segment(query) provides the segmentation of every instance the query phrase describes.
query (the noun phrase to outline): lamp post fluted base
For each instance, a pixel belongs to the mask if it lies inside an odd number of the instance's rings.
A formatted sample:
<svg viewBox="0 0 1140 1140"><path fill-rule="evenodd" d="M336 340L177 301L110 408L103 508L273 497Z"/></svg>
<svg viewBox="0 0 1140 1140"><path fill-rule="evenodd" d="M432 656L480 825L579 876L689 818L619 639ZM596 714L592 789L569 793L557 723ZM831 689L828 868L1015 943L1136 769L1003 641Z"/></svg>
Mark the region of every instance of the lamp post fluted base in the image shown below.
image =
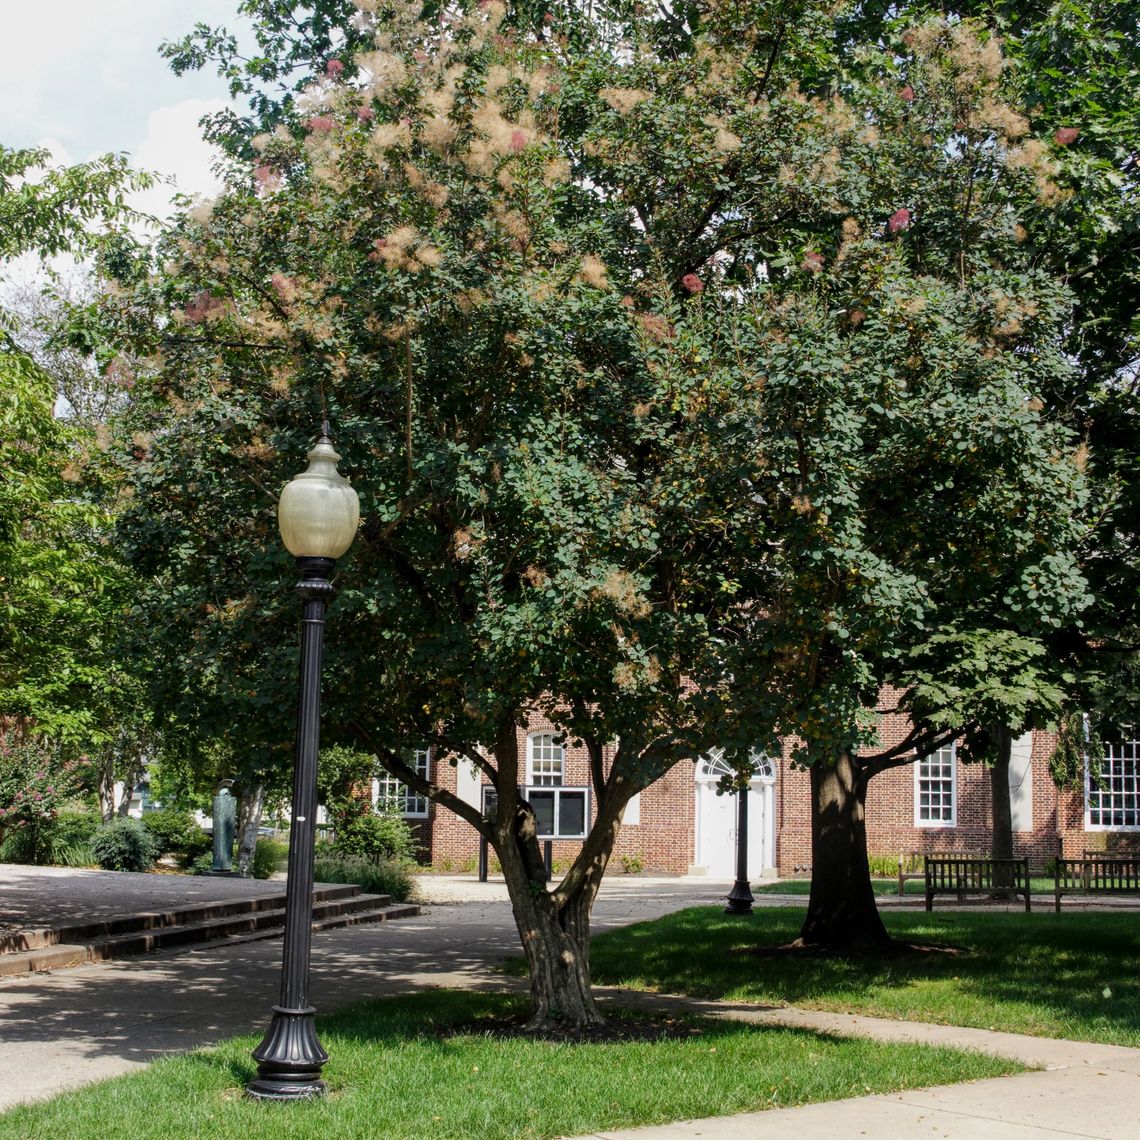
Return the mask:
<svg viewBox="0 0 1140 1140"><path fill-rule="evenodd" d="M737 822L736 851L737 856L736 877L733 888L727 897L726 915L752 915L754 899L749 884L747 864L748 848L748 802L749 788L745 787L737 791Z"/></svg>
<svg viewBox="0 0 1140 1140"><path fill-rule="evenodd" d="M727 904L724 912L728 914L749 915L753 913L754 896L751 891L749 883L745 880L737 880L727 898Z"/></svg>
<svg viewBox="0 0 1140 1140"><path fill-rule="evenodd" d="M262 1042L252 1054L258 1065L258 1076L247 1085L247 1094L257 1099L295 1100L323 1096L327 1090L327 1084L320 1076L328 1055L316 1036L313 1007L297 1009L274 1006L272 1022Z"/></svg>

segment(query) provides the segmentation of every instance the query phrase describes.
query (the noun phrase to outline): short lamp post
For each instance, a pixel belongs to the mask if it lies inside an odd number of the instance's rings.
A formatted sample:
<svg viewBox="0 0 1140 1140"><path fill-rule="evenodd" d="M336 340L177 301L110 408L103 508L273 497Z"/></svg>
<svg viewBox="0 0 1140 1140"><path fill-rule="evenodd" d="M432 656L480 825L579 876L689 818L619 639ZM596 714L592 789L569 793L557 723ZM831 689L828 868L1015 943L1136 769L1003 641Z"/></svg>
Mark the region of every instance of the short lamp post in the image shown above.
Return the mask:
<svg viewBox="0 0 1140 1140"><path fill-rule="evenodd" d="M738 817L736 843L736 878L732 890L727 896L726 914L750 915L753 911L754 898L750 888L747 865L748 849L748 801L749 789L747 786L737 791L738 801L737 805Z"/></svg>
<svg viewBox="0 0 1140 1140"><path fill-rule="evenodd" d="M319 750L320 682L325 614L333 589L329 579L337 559L349 549L359 522L358 496L335 466L340 457L333 448L325 422L319 439L308 453L308 468L284 487L279 500L278 521L283 544L295 557L300 576L296 589L303 603L300 655L299 698L280 997L264 1039L251 1055L258 1063L258 1076L248 1084L248 1094L259 1099L294 1100L323 1095L328 1088L320 1073L329 1056L315 1035L315 1010L308 1003L311 942L317 759Z"/></svg>

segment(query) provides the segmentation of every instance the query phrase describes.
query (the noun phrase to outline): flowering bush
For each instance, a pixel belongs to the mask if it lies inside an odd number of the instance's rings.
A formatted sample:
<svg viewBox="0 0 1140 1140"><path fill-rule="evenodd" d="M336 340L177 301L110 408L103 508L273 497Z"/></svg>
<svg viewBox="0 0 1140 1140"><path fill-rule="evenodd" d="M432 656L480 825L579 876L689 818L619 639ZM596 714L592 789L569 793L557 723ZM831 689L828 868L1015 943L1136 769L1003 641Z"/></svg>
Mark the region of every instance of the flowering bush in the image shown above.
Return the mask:
<svg viewBox="0 0 1140 1140"><path fill-rule="evenodd" d="M88 758L64 761L57 750L43 742L30 740L0 742L0 843L18 831L30 831L33 839L51 827L61 807L73 799L82 785Z"/></svg>

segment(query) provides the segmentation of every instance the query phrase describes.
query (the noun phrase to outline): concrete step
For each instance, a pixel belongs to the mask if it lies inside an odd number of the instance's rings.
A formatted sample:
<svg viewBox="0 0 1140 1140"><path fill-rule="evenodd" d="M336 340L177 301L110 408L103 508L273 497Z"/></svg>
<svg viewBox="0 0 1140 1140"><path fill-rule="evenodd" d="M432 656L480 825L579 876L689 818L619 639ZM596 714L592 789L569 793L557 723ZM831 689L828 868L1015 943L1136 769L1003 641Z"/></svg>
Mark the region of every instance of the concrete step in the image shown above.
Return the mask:
<svg viewBox="0 0 1140 1140"><path fill-rule="evenodd" d="M0 936L0 955L35 949L61 943L81 943L133 933L207 922L232 916L263 912L271 913L283 911L285 895L281 894L239 898L175 908L170 910L132 913L95 921L59 925L49 928L11 932ZM360 888L350 884L319 885L314 891L314 905L360 896Z"/></svg>
<svg viewBox="0 0 1140 1140"><path fill-rule="evenodd" d="M246 940L279 936L284 922L284 895L247 900L245 910L236 910L231 902L215 906L198 906L170 912L129 916L100 923L76 925L55 930L23 933L47 936L40 944L0 954L0 977L65 968L79 964L228 939ZM419 906L392 903L390 896L362 894L358 886L335 886L314 891L313 930L319 930L417 915ZM60 932L82 932L84 937L58 938Z"/></svg>
<svg viewBox="0 0 1140 1140"><path fill-rule="evenodd" d="M339 928L361 924L378 922L407 917L414 917L420 915L420 906L412 904L388 903L313 922L314 931ZM382 896L370 896L375 899Z"/></svg>

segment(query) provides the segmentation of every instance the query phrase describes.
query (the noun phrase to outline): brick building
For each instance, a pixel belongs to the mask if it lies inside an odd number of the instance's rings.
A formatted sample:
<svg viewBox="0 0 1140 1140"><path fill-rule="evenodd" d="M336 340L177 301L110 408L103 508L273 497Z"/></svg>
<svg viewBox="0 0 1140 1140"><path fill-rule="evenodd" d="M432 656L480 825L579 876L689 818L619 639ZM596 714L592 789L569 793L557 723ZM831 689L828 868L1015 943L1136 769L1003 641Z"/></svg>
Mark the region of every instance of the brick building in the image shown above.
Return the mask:
<svg viewBox="0 0 1140 1140"><path fill-rule="evenodd" d="M1048 769L1054 741L1050 733L1032 732L1015 741L1010 772L1015 851L1038 869L1055 856L1078 857L1088 848L1140 852L1140 741L1109 745L1097 779L1087 779L1084 792L1058 791ZM952 745L915 763L886 771L871 780L867 798L868 852L889 858L912 851L986 852L990 842L990 771L983 765L963 762ZM657 873L735 877L736 797L717 795L717 780L727 769L714 756L682 762L633 799L627 809L614 853L614 870L623 863ZM787 761L759 757L749 797L749 868L751 877L802 875L811 865L808 772L791 768ZM584 827L592 809L586 748L569 740L561 742L551 724L537 720L518 735L519 765L539 819L552 833L572 834ZM479 839L471 827L455 815L387 778L373 782L373 801L397 807L414 824L427 861L439 869L474 870ZM470 761L436 763L429 753L416 754L419 768L466 802L485 808L488 784ZM572 837L552 840L555 864L570 862L578 845ZM882 733L888 741L893 729L888 722Z"/></svg>

